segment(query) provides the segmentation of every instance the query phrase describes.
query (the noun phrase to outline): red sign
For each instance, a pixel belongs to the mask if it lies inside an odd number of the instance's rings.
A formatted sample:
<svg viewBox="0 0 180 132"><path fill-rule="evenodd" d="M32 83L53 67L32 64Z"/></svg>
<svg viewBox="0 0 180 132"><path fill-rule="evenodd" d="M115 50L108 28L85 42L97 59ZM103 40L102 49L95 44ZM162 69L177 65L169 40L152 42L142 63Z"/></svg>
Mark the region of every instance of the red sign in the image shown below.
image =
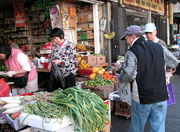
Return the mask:
<svg viewBox="0 0 180 132"><path fill-rule="evenodd" d="M14 5L14 15L15 23L15 27L25 27L25 23L24 8L24 3L22 2L15 2Z"/></svg>

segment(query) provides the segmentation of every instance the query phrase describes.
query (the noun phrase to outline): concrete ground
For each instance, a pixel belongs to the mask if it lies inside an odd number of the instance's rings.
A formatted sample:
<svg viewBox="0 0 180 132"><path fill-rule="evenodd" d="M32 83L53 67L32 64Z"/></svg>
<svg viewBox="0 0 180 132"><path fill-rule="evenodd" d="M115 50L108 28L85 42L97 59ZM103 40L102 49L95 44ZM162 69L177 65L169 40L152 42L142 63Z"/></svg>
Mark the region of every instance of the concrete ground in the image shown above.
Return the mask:
<svg viewBox="0 0 180 132"><path fill-rule="evenodd" d="M170 106L169 105L167 110L166 125L166 132L180 132L180 74L175 74L173 75L175 76L171 77L170 82L173 86L176 102L176 104ZM128 131L128 127L130 122L130 118L126 119L128 118L121 116L115 116L112 111L111 123L112 127L111 128L111 132L126 132ZM149 124L147 121L144 132L150 132L149 129Z"/></svg>

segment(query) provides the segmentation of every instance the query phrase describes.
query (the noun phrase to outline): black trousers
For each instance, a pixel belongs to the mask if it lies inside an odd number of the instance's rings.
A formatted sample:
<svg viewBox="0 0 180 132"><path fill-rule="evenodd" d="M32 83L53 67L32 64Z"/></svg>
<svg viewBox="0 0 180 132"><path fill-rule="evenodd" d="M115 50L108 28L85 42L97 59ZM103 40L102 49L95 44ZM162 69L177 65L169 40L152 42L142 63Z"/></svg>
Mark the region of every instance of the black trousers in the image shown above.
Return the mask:
<svg viewBox="0 0 180 132"><path fill-rule="evenodd" d="M75 86L76 84L75 76L72 72L71 74L65 77L65 88L64 89Z"/></svg>

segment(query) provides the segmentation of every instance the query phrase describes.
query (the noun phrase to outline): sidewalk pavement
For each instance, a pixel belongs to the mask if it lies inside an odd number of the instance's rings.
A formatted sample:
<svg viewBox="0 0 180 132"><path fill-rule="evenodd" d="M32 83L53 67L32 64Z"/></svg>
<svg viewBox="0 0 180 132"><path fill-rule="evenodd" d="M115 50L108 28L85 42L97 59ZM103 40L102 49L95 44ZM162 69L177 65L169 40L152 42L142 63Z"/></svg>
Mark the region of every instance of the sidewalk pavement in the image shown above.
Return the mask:
<svg viewBox="0 0 180 132"><path fill-rule="evenodd" d="M173 88L175 96L176 104L169 106L168 105L166 120L166 132L180 132L180 74L174 74L172 78L171 76L170 82L173 86ZM111 132L126 132L128 131L128 127L131 119L129 118L128 120L126 117L120 116L115 116L112 112L111 119ZM149 123L147 123L145 127L145 128L144 132L150 132L149 129Z"/></svg>

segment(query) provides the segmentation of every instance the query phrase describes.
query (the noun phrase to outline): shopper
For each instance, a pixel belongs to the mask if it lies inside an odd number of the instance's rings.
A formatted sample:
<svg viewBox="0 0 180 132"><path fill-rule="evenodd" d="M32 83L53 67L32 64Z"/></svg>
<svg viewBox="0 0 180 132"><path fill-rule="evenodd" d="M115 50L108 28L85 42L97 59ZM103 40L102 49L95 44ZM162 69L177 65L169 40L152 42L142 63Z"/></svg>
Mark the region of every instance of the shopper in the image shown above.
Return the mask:
<svg viewBox="0 0 180 132"><path fill-rule="evenodd" d="M18 45L14 42L12 37L8 37L7 41L10 46L11 47L16 49L20 49Z"/></svg>
<svg viewBox="0 0 180 132"><path fill-rule="evenodd" d="M157 29L154 23L148 23L145 25L145 29L144 32L147 40L149 40L149 41L161 44L166 47L167 47L166 43L162 40L156 37L157 33L157 30L155 29Z"/></svg>
<svg viewBox="0 0 180 132"><path fill-rule="evenodd" d="M55 43L52 48L52 51L50 57L50 61L48 67L50 70L51 68L52 63L55 63L59 68L59 70L61 70L65 80L65 87L58 86L60 87L58 88L65 89L76 85L75 79L75 75L76 69L75 70L76 58L76 51L75 47L73 43L65 39L64 38L64 31L62 29L58 28L54 28L50 33L50 36ZM56 86L58 89L57 85Z"/></svg>
<svg viewBox="0 0 180 132"><path fill-rule="evenodd" d="M178 64L178 61L171 52L168 51L167 48L157 43L146 41L142 35L141 27L134 25L130 25L126 30L120 40L126 40L126 44L130 47L125 55L124 65L122 70L118 76L120 83L130 83L131 85L132 96L131 113L131 123L129 128L129 132L144 132L144 126L149 119L151 132L165 132L165 122L167 107L168 93L166 87L166 77L165 75L166 71L165 67L175 68Z"/></svg>
<svg viewBox="0 0 180 132"><path fill-rule="evenodd" d="M5 64L8 70L5 75L9 76L10 77L14 77L14 81L17 80L18 77L23 77L21 76L27 75L27 80L26 82L22 81L25 79L19 80L21 81L17 84L19 87L17 89L18 94L29 93L29 92L33 92L38 90L37 76L37 72L33 65L32 64L28 56L24 54L21 50L13 48L6 44L0 44L0 60L5 60ZM28 84L24 86L25 87L20 87L20 85L22 86L23 82Z"/></svg>

